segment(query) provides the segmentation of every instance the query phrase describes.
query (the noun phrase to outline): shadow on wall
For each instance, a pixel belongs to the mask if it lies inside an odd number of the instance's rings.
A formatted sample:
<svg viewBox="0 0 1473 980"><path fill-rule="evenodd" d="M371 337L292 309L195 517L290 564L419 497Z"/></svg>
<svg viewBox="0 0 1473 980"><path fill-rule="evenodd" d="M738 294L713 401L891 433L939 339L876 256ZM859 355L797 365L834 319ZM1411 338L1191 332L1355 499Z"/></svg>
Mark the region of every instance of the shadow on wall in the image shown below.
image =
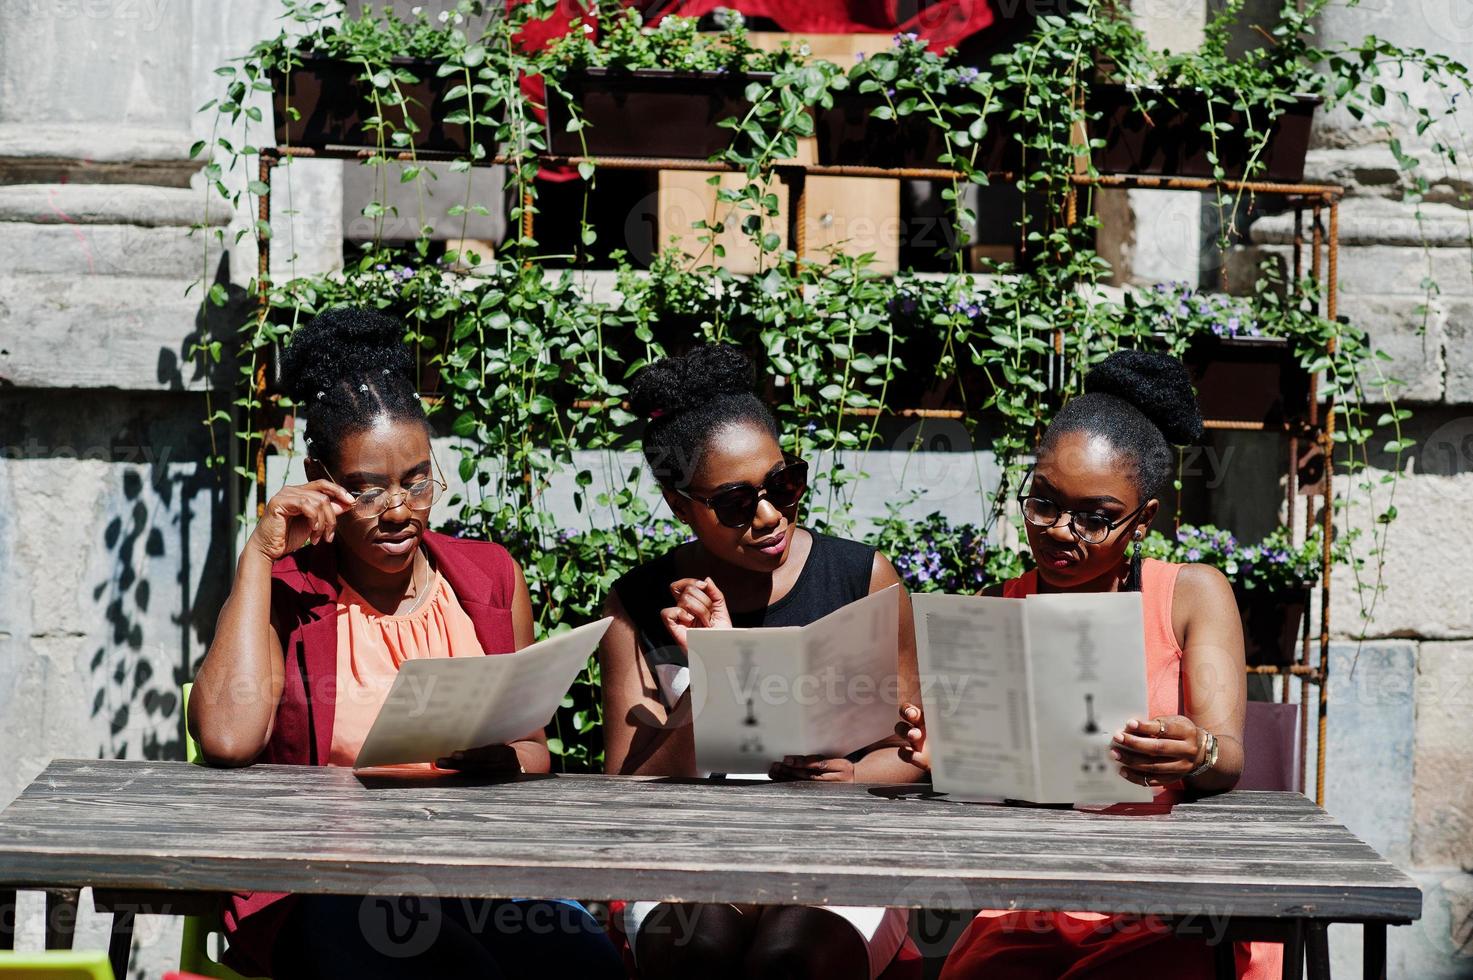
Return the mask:
<svg viewBox="0 0 1473 980"><path fill-rule="evenodd" d="M33 543L18 555L45 555L46 568L17 568L19 576L49 574L55 583L76 582L76 593L50 592L49 608L34 607L33 631L70 644L88 701L75 705L76 735L56 734L78 748L94 737L97 756L153 759L184 758L179 691L207 649L218 610L228 589L232 532L225 472L203 466L210 447L203 394L104 390L12 389L0 393L0 472L17 487L46 487L45 499L19 533ZM45 711L44 704L15 704L9 712Z"/></svg>
<svg viewBox="0 0 1473 980"><path fill-rule="evenodd" d="M230 522L224 508L225 489L216 472L190 461L154 458L144 468L131 466L120 474L121 498L102 535L108 575L92 589L92 600L101 608L107 627L90 659L91 715L104 735L97 748L99 758L184 759L184 728L180 686L191 679L212 638L216 613L228 593ZM171 419L171 423L198 426L198 419Z"/></svg>

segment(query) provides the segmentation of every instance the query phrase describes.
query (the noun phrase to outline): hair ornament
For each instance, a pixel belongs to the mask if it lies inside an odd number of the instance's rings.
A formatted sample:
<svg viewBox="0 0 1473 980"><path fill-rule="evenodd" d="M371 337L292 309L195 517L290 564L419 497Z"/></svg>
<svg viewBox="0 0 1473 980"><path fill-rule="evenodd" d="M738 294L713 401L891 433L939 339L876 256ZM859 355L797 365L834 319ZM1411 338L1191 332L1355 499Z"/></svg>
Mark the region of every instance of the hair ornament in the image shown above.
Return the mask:
<svg viewBox="0 0 1473 980"><path fill-rule="evenodd" d="M359 391L365 393L369 391L369 386L365 383L359 385Z"/></svg>
<svg viewBox="0 0 1473 980"><path fill-rule="evenodd" d="M325 390L319 390L316 394L316 397L319 401L325 397Z"/></svg>

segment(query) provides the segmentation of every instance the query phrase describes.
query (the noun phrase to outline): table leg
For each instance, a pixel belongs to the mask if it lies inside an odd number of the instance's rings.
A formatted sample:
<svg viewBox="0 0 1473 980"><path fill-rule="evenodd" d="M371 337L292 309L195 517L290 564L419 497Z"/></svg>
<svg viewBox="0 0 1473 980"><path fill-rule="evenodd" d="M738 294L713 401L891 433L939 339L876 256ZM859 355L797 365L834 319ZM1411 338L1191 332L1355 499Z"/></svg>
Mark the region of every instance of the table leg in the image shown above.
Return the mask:
<svg viewBox="0 0 1473 980"><path fill-rule="evenodd" d="M1305 926L1305 935L1309 980L1330 980L1330 967L1328 943L1328 924L1324 922L1311 922Z"/></svg>
<svg viewBox="0 0 1473 980"><path fill-rule="evenodd" d="M0 950L13 950L15 941L17 910L17 890L12 888L2 888L0 892Z"/></svg>
<svg viewBox="0 0 1473 980"><path fill-rule="evenodd" d="M1368 922L1363 925L1364 933L1363 966L1365 980L1386 980L1387 972L1387 927L1385 923L1374 923Z"/></svg>
<svg viewBox="0 0 1473 980"><path fill-rule="evenodd" d="M1305 956L1304 949L1303 921L1295 920L1289 935L1283 943L1283 949L1282 980L1302 980Z"/></svg>
<svg viewBox="0 0 1473 980"><path fill-rule="evenodd" d="M1214 948L1214 967L1216 980L1236 980L1235 943L1224 936Z"/></svg>
<svg viewBox="0 0 1473 980"><path fill-rule="evenodd" d="M116 980L127 980L133 938L135 913L130 909L118 909L113 911L108 953L113 975Z"/></svg>
<svg viewBox="0 0 1473 980"><path fill-rule="evenodd" d="M73 944L80 894L80 889L48 889L45 893L46 897L45 924L45 950L70 950Z"/></svg>

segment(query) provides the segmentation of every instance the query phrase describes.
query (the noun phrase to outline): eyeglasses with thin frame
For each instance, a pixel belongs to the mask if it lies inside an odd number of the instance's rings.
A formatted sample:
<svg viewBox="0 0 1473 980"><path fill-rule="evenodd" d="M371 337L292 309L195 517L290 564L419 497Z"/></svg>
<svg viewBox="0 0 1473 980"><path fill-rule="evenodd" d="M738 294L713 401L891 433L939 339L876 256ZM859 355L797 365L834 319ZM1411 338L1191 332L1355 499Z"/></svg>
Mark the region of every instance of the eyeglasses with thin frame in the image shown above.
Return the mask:
<svg viewBox="0 0 1473 980"><path fill-rule="evenodd" d="M1098 544L1106 540L1114 530L1134 520L1145 508L1150 501L1144 501L1132 512L1114 521L1110 521L1103 515L1076 511L1062 508L1054 501L1024 492L1018 496L1025 520L1038 528L1054 528L1067 514L1071 531L1079 540L1089 544Z"/></svg>
<svg viewBox="0 0 1473 980"><path fill-rule="evenodd" d="M396 494L383 487L369 486L360 490L344 489L355 500L351 512L355 519L368 519L376 517L398 505L398 499L403 498L409 508L416 511L429 511L448 488L437 459L431 454L432 465L441 478L428 477L418 480L408 486L401 486ZM333 482L341 484L326 467L318 461Z"/></svg>
<svg viewBox="0 0 1473 980"><path fill-rule="evenodd" d="M806 492L808 467L805 461L790 456L782 466L768 474L760 487L749 484L738 484L722 488L710 497L701 497L680 489L675 490L679 495L712 509L719 523L733 529L744 528L752 523L764 498L780 511L790 509L799 503Z"/></svg>

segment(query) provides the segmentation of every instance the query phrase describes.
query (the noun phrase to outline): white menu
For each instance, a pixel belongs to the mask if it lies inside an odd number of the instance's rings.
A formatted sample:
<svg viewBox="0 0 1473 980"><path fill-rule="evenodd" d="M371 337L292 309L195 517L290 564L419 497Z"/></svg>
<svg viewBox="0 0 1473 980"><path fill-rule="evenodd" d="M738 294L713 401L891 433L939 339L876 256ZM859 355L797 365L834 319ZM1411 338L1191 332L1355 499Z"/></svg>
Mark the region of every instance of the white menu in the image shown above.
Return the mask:
<svg viewBox="0 0 1473 980"><path fill-rule="evenodd" d="M688 633L692 707L697 767L704 771L728 773L761 773L785 755L822 755L829 758L842 757L893 734L898 717L899 586L893 586L849 604L804 627L728 629L692 629Z"/></svg>
<svg viewBox="0 0 1473 980"><path fill-rule="evenodd" d="M1130 719L1148 717L1143 618L1140 593L1036 594L1023 599L923 594L913 597L922 690L939 693L923 705L933 785L938 792L964 797L1016 799L1039 803L1151 802L1153 791L1124 779L1110 754L1111 735Z"/></svg>
<svg viewBox="0 0 1473 980"><path fill-rule="evenodd" d="M607 618L546 639L511 654L409 660L402 664L354 762L354 768L435 761L454 752L511 742L550 722L564 696L600 642L613 619Z"/></svg>

